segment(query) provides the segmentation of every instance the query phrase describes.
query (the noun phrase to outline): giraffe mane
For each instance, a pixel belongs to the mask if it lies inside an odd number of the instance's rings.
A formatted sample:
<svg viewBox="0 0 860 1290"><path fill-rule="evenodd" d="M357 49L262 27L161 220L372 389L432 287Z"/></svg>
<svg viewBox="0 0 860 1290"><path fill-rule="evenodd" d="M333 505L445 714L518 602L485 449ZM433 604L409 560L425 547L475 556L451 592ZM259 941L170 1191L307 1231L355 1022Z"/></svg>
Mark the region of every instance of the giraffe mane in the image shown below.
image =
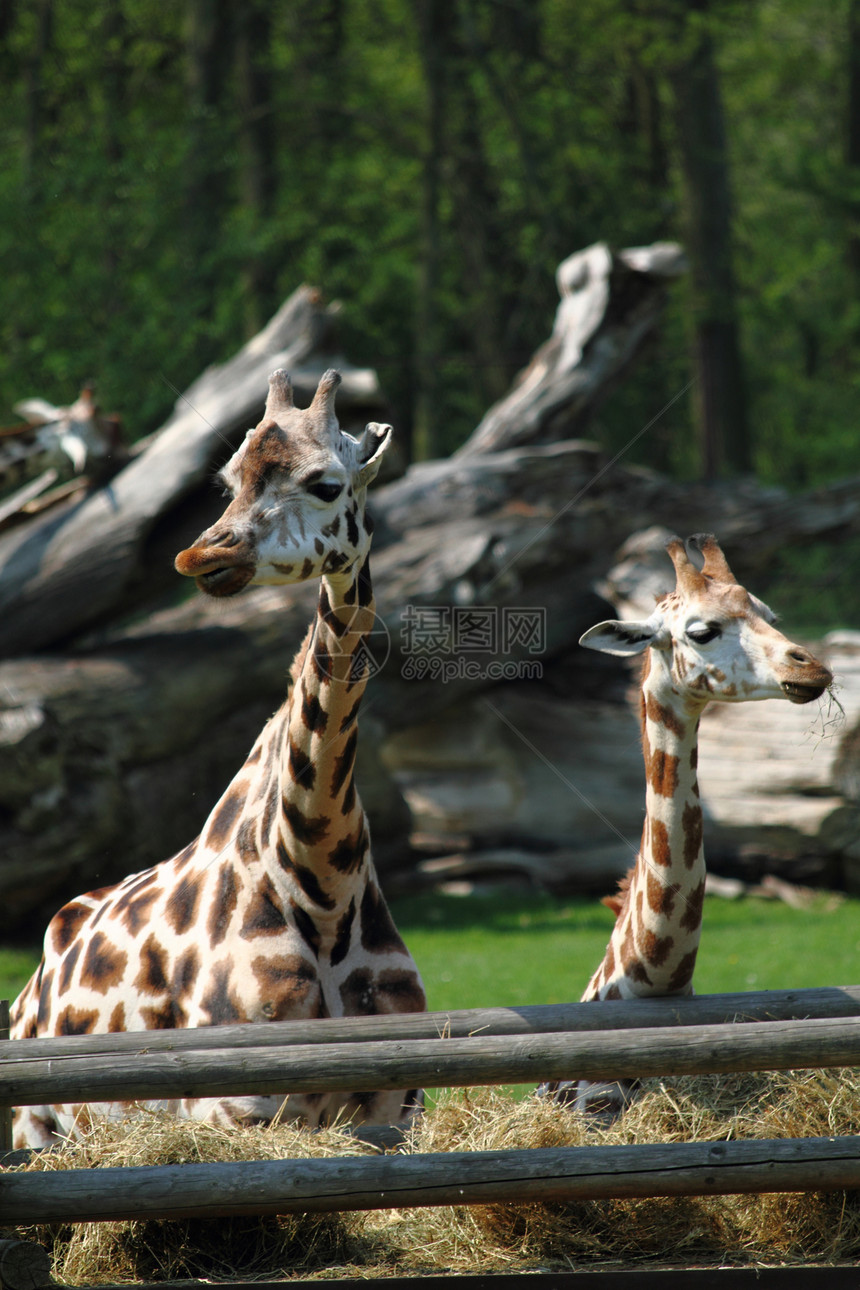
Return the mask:
<svg viewBox="0 0 860 1290"><path fill-rule="evenodd" d="M294 687L301 675L316 624L314 619L309 626L304 639L290 667L288 682L288 695L292 693Z"/></svg>
<svg viewBox="0 0 860 1290"><path fill-rule="evenodd" d="M611 910L615 915L617 920L625 910L629 901L630 887L635 871L635 864L628 871L618 882L617 891L601 898L601 903Z"/></svg>

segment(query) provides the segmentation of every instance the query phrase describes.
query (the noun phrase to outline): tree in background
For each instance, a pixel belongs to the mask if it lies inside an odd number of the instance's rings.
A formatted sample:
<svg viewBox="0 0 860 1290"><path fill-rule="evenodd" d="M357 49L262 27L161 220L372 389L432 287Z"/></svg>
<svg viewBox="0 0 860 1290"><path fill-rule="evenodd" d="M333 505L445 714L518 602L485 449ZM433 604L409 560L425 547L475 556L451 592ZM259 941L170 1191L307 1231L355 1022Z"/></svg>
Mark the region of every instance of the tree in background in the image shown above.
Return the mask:
<svg viewBox="0 0 860 1290"><path fill-rule="evenodd" d="M676 51L670 54L669 77L672 89L674 125L684 202L684 240L690 263L689 319L692 344L694 416L702 473L706 479L749 472L753 459L748 424L745 387L739 340L733 250L733 205L722 94L711 27L711 6L708 0L679 5L672 17L676 38Z"/></svg>
<svg viewBox="0 0 860 1290"><path fill-rule="evenodd" d="M154 429L202 365L228 356L302 280L344 300L344 344L353 359L377 366L405 443L414 426L419 454L444 453L457 446L546 335L555 307L554 269L562 257L598 239L620 247L670 237L687 242L692 265L689 283L677 291L653 352L595 418L594 434L618 451L671 403L633 450L641 460L685 474L758 472L797 485L844 471L852 435L857 326L857 228L857 0L695 0L503 0L247 0L187 0L172 6L157 0L7 0L0 8L0 57L6 94L0 132L0 250L4 265L0 319L0 401L6 409L29 393L65 402L90 376L136 436ZM696 375L693 408L674 397Z"/></svg>

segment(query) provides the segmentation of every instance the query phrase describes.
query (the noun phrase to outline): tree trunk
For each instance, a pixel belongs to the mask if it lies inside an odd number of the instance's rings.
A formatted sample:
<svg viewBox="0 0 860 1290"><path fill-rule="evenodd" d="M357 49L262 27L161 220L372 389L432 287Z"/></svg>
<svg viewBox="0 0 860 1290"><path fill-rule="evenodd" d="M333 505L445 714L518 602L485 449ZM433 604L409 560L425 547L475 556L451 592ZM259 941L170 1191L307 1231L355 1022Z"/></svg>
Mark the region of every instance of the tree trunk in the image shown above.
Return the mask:
<svg viewBox="0 0 860 1290"><path fill-rule="evenodd" d="M690 48L670 73L674 92L675 125L686 205L686 247L690 260L693 365L696 379L693 400L700 447L702 474L706 480L750 471L753 458L748 422L736 311L736 295L732 259L732 199L721 91L712 38L705 26L692 31L692 21L680 37ZM710 0L697 0L691 7L692 19L707 19Z"/></svg>
<svg viewBox="0 0 860 1290"><path fill-rule="evenodd" d="M849 0L847 19L847 121L845 150L849 187L848 262L853 281L855 296L860 294L860 201L856 195L860 185L860 0Z"/></svg>
<svg viewBox="0 0 860 1290"><path fill-rule="evenodd" d="M196 301L196 315L202 322L212 309L219 278L213 260L212 226L221 223L226 206L225 177L227 146L223 136L225 121L220 109L232 47L224 0L187 0L186 64L188 108L188 150L186 172L185 217L189 275L187 285ZM202 362L205 328L200 327L199 353Z"/></svg>
<svg viewBox="0 0 860 1290"><path fill-rule="evenodd" d="M270 9L255 0L246 0L236 11L235 61L239 101L240 192L248 243L243 274L243 299L246 337L250 338L260 329L275 303L272 280L273 276L271 260L262 243L274 207L276 170L270 75L267 59L271 36Z"/></svg>
<svg viewBox="0 0 860 1290"><path fill-rule="evenodd" d="M54 11L53 0L38 0L36 8L36 32L33 46L26 60L25 85L26 109L24 141L24 177L23 188L25 199L31 201L36 197L39 187L38 172L43 143L43 129L48 113L46 102L44 64L52 43Z"/></svg>
<svg viewBox="0 0 860 1290"><path fill-rule="evenodd" d="M426 96L426 143L423 161L421 187L421 246L416 301L415 359L416 369L416 387L411 455L417 460L433 459L439 455L440 360L437 300L440 286L441 238L439 204L443 150L443 109L446 81L443 32L447 21L444 0L421 0L417 7L419 41L424 73Z"/></svg>

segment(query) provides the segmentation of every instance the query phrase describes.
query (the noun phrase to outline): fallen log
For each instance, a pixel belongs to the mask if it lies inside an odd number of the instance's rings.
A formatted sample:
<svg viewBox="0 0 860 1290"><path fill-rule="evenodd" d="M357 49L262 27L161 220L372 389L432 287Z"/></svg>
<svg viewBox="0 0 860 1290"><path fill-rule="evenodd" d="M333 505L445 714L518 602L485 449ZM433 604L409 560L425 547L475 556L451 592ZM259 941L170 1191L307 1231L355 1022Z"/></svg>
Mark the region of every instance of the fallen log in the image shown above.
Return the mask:
<svg viewBox="0 0 860 1290"><path fill-rule="evenodd" d="M173 416L140 453L105 486L0 535L0 657L47 648L110 616L121 615L155 598L173 581L172 555L204 526L188 497L211 477L214 463L225 460L249 425L255 424L262 412L269 372L280 365L290 367L298 396L309 395L332 356L329 349L337 310L324 307L316 290L303 286L290 297L262 331L226 363L209 368L179 398ZM346 428L360 418L362 424L385 408L375 373L340 362L343 378L339 394L339 411Z"/></svg>
<svg viewBox="0 0 860 1290"><path fill-rule="evenodd" d="M860 481L850 481L791 500L773 490L678 485L647 470L611 464L595 445L578 440L482 450L490 440L481 430L452 460L419 464L372 496L376 530L373 560L383 654L363 708L358 777L373 829L375 855L387 879L416 867L408 836L417 829L436 835L441 850L462 850L461 837L482 848L535 855L521 870L552 890L606 892L629 864L641 824L641 770L634 719L623 705L624 672L575 647L580 631L614 612L594 591L630 533L657 525L682 533L715 530L740 578L753 576L778 545L860 525ZM106 489L0 538L0 648L40 646L89 625L90 634L73 653L0 661L0 927L8 932L29 914L40 921L68 897L164 859L192 839L284 692L286 671L314 610L307 588L257 589L227 604L196 598L127 626L115 626L117 613L177 582L171 558L218 510L208 480L213 462L257 415L272 364L291 362L301 391L303 371L329 362L331 312L304 288L233 361L203 375L180 402L173 420ZM836 732L812 796L793 775L777 802L768 779L735 829L730 782L707 835L727 856L747 845L812 856L819 869L801 877L822 879L820 861L847 854L856 833L854 731L860 719L860 691L850 690L846 727ZM542 614L540 648L521 641L466 655L455 640L455 617L484 611L498 628L505 613L521 610ZM569 306L551 341L572 373L577 352L593 382L600 341L599 309ZM374 375L348 369L337 407L364 420L381 401ZM406 617L428 610L445 626L431 652L415 649ZM613 328L640 316L624 313L612 271L601 288ZM654 301L666 280L632 267L622 281ZM778 735L781 752L797 746L793 726ZM530 681L499 669L537 665ZM785 704L776 721L797 720Z"/></svg>
<svg viewBox="0 0 860 1290"><path fill-rule="evenodd" d="M686 264L682 249L672 242L614 252L601 242L569 257L558 268L556 278L561 299L551 337L540 347L509 393L489 410L458 455L497 451L512 446L570 438L581 435L596 410L616 386L660 321L667 284L684 272Z"/></svg>

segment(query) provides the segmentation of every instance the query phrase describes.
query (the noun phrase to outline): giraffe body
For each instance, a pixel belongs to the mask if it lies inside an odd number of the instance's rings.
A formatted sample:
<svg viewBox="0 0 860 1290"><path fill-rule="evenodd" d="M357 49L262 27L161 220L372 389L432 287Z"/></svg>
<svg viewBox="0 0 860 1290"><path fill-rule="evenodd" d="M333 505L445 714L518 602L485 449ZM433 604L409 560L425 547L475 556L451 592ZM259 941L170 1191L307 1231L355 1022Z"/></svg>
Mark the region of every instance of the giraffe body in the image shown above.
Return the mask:
<svg viewBox="0 0 860 1290"><path fill-rule="evenodd" d="M675 537L666 545L676 569L676 588L662 597L647 622L604 622L592 628L580 639L583 646L622 656L644 653L640 694L640 714L646 782L646 806L642 837L635 865L620 883L619 892L605 901L617 917L605 955L582 996L583 1001L691 993L700 935L706 873L703 839L703 815L697 779L698 734L701 715L710 701L737 702L775 698L803 704L818 699L833 679L829 671L805 648L790 641L775 627L773 611L737 583L714 537L700 534L685 544ZM629 1097L630 1085L560 1081L541 1087L584 1109L616 1114ZM689 558L687 546L705 557L701 570Z"/></svg>
<svg viewBox="0 0 860 1290"><path fill-rule="evenodd" d="M265 416L221 473L234 498L221 520L177 558L177 568L213 595L233 595L248 584L322 579L316 617L293 665L288 700L266 725L240 771L211 812L199 837L169 861L67 903L48 925L42 963L12 1007L12 1037L168 1029L246 1022L425 1010L421 978L391 919L372 864L368 824L353 782L358 711L369 668L363 646L374 619L369 565L370 523L364 512L365 491L387 443L391 428L370 425L360 441L340 432L331 406L339 377L327 372L309 411L295 410L285 374L273 374ZM160 1104L180 1115L223 1123L267 1121L279 1111L314 1127L340 1116L377 1124L408 1120L420 1103L418 1090L394 1092L187 1099ZM16 1117L15 1145L46 1146L86 1122L86 1108L72 1105L22 1108ZM114 1117L128 1113L124 1104L99 1104L96 1110Z"/></svg>

